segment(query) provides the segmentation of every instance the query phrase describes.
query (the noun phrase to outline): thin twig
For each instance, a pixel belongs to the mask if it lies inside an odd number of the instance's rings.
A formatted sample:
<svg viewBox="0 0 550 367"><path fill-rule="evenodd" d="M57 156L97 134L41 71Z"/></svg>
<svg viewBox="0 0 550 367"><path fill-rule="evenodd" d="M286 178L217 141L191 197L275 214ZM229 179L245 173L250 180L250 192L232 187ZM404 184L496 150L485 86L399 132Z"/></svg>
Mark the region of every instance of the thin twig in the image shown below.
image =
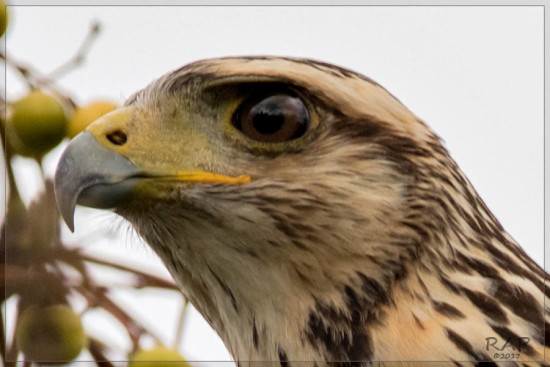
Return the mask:
<svg viewBox="0 0 550 367"><path fill-rule="evenodd" d="M18 61L14 60L10 55L9 59L4 53L0 51L0 60L4 60L7 66L9 66L18 72L22 77L28 87L32 90L44 88L48 90L53 94L63 100L68 108L72 109L76 108L76 102L71 98L67 92L63 91L61 87L55 84L55 80L47 76L45 76L29 66L25 65Z"/></svg>
<svg viewBox="0 0 550 367"><path fill-rule="evenodd" d="M88 301L92 307L97 306L102 308L108 312L121 322L124 327L125 327L132 342L134 350L138 348L139 344L139 340L144 333L149 334L157 343L161 344L160 338L158 338L155 334L148 330L113 301L107 294L105 289L99 288L92 288L80 286L75 286L74 289L84 296Z"/></svg>
<svg viewBox="0 0 550 367"><path fill-rule="evenodd" d="M184 319L185 321L186 311L189 303L187 299L187 298L184 297L184 303L182 307L182 309L180 313L176 330L175 338L174 342L173 349L178 350L182 340L183 335Z"/></svg>
<svg viewBox="0 0 550 367"><path fill-rule="evenodd" d="M38 88L39 81L38 72L25 65L10 58L5 57L7 55L0 51L0 60L4 60L5 63L21 74L21 75L27 84L30 89L34 89Z"/></svg>
<svg viewBox="0 0 550 367"><path fill-rule="evenodd" d="M112 267L123 271L132 273L136 275L138 284L135 285L136 288L151 287L156 287L169 289L174 290L179 290L179 289L174 282L156 276L125 265L120 264L107 260L98 258L87 254L81 253L80 256L83 260L97 264Z"/></svg>
<svg viewBox="0 0 550 367"><path fill-rule="evenodd" d="M3 52L0 52L0 60L4 60L8 65L21 74L31 89L35 89L41 86L48 85L52 85L54 80L65 74L81 64L84 60L88 51L99 33L101 28L99 22L94 22L84 40L74 56L46 76L42 75L38 72L29 66L25 65L18 61L16 61L11 57L8 58Z"/></svg>
<svg viewBox="0 0 550 367"><path fill-rule="evenodd" d="M88 33L74 56L66 62L48 74L48 80L55 80L71 71L80 65L84 61L87 54L93 43L97 37L101 29L99 22L95 21L92 25Z"/></svg>
<svg viewBox="0 0 550 367"><path fill-rule="evenodd" d="M105 345L98 340L94 338L89 337L88 349L93 357L96 363L100 367L115 367L107 358L104 353Z"/></svg>
<svg viewBox="0 0 550 367"><path fill-rule="evenodd" d="M55 256L65 262L71 265L81 272L85 279L89 281L91 278L85 271L83 262L85 261L99 265L111 267L123 271L131 273L135 276L135 281L133 287L138 289L148 287L154 287L179 291L179 289L173 281L156 276L128 266L83 253L80 249L76 248L58 247Z"/></svg>
<svg viewBox="0 0 550 367"><path fill-rule="evenodd" d="M135 348L138 344L138 342L142 334L146 332L146 329L140 325L122 309L106 296L102 290L93 290L80 286L75 286L74 289L84 296L92 307L101 307L114 316L126 329Z"/></svg>
<svg viewBox="0 0 550 367"><path fill-rule="evenodd" d="M8 144L6 132L6 120L5 115L6 111L3 111L4 115L0 117L3 121L4 128L0 128L0 135L2 143L4 154L4 163L8 180L9 196L8 204L10 202L14 203L19 202L23 203L17 187L14 174L11 163L11 160L14 154L10 145Z"/></svg>

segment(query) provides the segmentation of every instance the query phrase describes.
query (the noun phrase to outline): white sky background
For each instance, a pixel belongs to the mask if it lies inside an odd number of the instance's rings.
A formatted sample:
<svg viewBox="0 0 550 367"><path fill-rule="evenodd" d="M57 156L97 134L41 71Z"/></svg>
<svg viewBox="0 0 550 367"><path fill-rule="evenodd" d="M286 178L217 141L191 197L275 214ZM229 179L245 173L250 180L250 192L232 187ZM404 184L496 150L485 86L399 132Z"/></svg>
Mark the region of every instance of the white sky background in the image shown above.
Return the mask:
<svg viewBox="0 0 550 367"><path fill-rule="evenodd" d="M59 84L74 95L79 103L87 103L100 97L120 102L162 74L194 60L219 56L264 54L309 57L341 65L371 77L389 90L445 140L447 148L501 223L540 265L543 260L543 7L510 7L11 7L7 44L8 57L27 62L43 72L51 71L72 56L86 34L92 20L100 20L103 30L83 66L61 79ZM172 343L180 300L167 298L161 292L115 292L117 299L135 314L141 316L168 344ZM187 319L182 350L189 360L230 360L221 342L193 310ZM98 241L85 246L90 253L103 253L166 274L155 255L132 235L122 235L122 240ZM75 237L71 241L106 228L113 232L119 228L121 221L104 212L85 209L77 211ZM7 97L13 99L26 92L17 75L7 72ZM38 176L27 160L19 160L20 181L33 182ZM89 317L85 326L90 330L105 330L103 318ZM110 332L114 345L127 346L119 327ZM60 152L59 148L47 158L47 166L51 175ZM26 184L26 199L32 196L36 185ZM116 282L116 278L108 274L103 278Z"/></svg>

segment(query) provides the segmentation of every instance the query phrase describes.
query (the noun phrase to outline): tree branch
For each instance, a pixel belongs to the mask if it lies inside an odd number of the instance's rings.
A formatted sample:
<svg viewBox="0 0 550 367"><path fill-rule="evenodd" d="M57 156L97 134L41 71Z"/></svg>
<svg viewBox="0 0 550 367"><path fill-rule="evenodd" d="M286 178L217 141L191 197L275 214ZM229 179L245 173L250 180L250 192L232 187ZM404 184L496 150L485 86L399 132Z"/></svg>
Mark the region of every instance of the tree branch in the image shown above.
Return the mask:
<svg viewBox="0 0 550 367"><path fill-rule="evenodd" d="M95 21L92 25L88 33L74 56L66 62L53 71L48 74L48 79L55 80L71 71L80 65L84 61L87 54L93 43L97 37L100 32L101 28L99 22Z"/></svg>
<svg viewBox="0 0 550 367"><path fill-rule="evenodd" d="M93 357L96 363L100 367L115 367L108 359L104 353L105 345L98 340L94 338L89 337L88 349Z"/></svg>
<svg viewBox="0 0 550 367"><path fill-rule="evenodd" d="M173 290L179 291L179 289L174 282L156 276L131 267L95 257L93 256L81 253L80 256L83 260L100 265L108 266L117 269L127 272L133 273L136 277L137 283L135 286L136 288L153 287L163 288Z"/></svg>
<svg viewBox="0 0 550 367"><path fill-rule="evenodd" d="M138 348L140 336L145 333L150 335L156 342L160 343L160 339L150 331L140 324L125 311L106 295L106 289L100 288L91 289L81 286L72 287L85 297L89 301L91 307L98 306L104 309L118 319L126 329L133 345L134 350Z"/></svg>

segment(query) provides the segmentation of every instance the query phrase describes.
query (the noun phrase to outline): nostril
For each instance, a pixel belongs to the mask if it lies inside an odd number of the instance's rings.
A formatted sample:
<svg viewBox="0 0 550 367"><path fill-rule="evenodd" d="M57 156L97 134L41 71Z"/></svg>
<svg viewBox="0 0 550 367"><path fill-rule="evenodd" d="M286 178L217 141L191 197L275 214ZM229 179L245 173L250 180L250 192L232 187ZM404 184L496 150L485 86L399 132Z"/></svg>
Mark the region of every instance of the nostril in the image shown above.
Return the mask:
<svg viewBox="0 0 550 367"><path fill-rule="evenodd" d="M119 130L116 130L106 135L107 139L112 143L116 145L124 145L127 141L127 135L123 132Z"/></svg>

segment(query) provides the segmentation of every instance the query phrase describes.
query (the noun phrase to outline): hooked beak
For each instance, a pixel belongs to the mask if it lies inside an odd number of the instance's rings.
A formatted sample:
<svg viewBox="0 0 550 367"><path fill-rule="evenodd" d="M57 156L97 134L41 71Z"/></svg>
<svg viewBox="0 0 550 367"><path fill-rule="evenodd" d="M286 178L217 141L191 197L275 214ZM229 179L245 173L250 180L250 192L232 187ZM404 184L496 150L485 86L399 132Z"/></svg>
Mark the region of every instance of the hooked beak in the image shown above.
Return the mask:
<svg viewBox="0 0 550 367"><path fill-rule="evenodd" d="M212 183L238 185L250 183L250 176L242 175L234 177L197 170L182 171L150 168L144 169L137 166L129 159L122 155L103 146L92 132L86 130L74 138L63 153L58 164L54 179L54 189L57 203L63 218L70 230L74 232L74 211L77 204L100 209L113 209L130 200L138 190L138 185L146 180L153 181L176 181L188 183ZM148 195L160 195L153 190L146 191L142 189Z"/></svg>
<svg viewBox="0 0 550 367"><path fill-rule="evenodd" d="M80 204L91 207L105 209L114 208L129 197L132 189L143 175L142 171L131 162L128 158L107 149L100 144L93 134L85 130L72 140L62 155L58 164L54 180L54 189L57 202L62 216L69 228L74 232L74 212L76 204Z"/></svg>

